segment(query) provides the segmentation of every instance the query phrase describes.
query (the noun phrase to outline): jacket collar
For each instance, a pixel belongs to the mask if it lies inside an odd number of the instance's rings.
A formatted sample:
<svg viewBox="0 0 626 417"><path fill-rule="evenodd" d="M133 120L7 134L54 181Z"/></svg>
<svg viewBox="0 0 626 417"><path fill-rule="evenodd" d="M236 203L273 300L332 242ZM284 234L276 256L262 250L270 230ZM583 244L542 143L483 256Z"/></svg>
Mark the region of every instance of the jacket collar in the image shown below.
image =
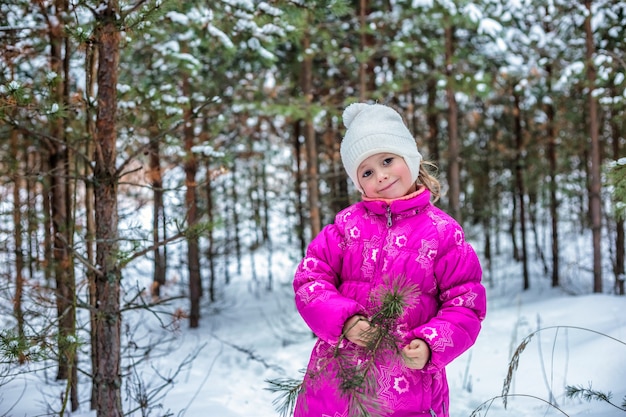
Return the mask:
<svg viewBox="0 0 626 417"><path fill-rule="evenodd" d="M397 199L387 200L389 199L373 199L363 196L363 203L366 208L376 214L386 214L389 206L391 214L398 214L410 211L421 211L425 208L430 205L431 192L422 185L415 192Z"/></svg>

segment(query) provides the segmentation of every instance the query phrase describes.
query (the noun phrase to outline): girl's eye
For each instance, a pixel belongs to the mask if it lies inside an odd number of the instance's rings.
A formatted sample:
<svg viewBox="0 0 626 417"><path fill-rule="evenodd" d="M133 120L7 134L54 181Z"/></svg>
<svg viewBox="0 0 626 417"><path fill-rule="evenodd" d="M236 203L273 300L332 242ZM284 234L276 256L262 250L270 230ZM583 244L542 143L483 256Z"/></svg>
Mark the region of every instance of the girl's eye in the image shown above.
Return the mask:
<svg viewBox="0 0 626 417"><path fill-rule="evenodd" d="M372 175L372 171L371 170L367 170L363 172L362 175L363 178L366 178Z"/></svg>
<svg viewBox="0 0 626 417"><path fill-rule="evenodd" d="M394 158L392 157L388 157L390 158L385 158L383 162L383 165L386 166L392 163L392 162Z"/></svg>

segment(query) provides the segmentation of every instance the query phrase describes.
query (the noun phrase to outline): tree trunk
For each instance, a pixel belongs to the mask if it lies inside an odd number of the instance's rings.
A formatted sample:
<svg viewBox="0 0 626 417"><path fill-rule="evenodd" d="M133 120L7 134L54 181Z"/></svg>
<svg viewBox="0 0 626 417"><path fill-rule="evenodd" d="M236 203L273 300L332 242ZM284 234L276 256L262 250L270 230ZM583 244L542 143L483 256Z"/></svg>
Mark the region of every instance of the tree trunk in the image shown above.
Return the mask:
<svg viewBox="0 0 626 417"><path fill-rule="evenodd" d="M46 145L45 147L41 149L40 156L41 160L40 175L42 176L41 183L43 219L42 219L44 234L43 250L44 254L43 258L45 261L43 265L44 276L47 283L51 281L53 274L53 262L49 261L53 259L52 251L53 245L52 241L53 237L52 217L51 214L52 210L51 205L51 181L49 173L50 171L49 158L50 151Z"/></svg>
<svg viewBox="0 0 626 417"><path fill-rule="evenodd" d="M329 176L327 181L330 192L330 209L331 213L336 213L348 206L350 202L347 185L348 181L347 176L342 166L339 149L339 145L336 140L337 132L333 124L332 116L329 114L326 119L326 127L323 135L324 145L327 151L329 163Z"/></svg>
<svg viewBox="0 0 626 417"><path fill-rule="evenodd" d="M626 253L625 244L625 232L624 219L619 216L616 220L615 253L614 273L615 279L615 292L619 295L625 295L625 257ZM620 151L620 141L622 133L617 121L621 121L624 125L623 116L615 115L614 114L611 123L612 141L613 157L616 162L620 158L622 154ZM614 98L618 94L613 94Z"/></svg>
<svg viewBox="0 0 626 417"><path fill-rule="evenodd" d="M293 143L296 169L295 172L295 191L296 199L295 203L298 222L296 229L298 237L300 250L300 257L304 257L306 251L307 243L305 235L305 210L303 202L302 187L303 178L302 169L302 146L300 141L301 131L301 124L297 122L292 123L293 135Z"/></svg>
<svg viewBox="0 0 626 417"><path fill-rule="evenodd" d="M189 232L187 238L187 260L188 264L190 305L189 322L190 328L197 328L199 325L200 314L201 284L199 251L199 242L197 226L198 217L197 208L197 187L196 178L198 167L197 159L192 149L195 144L194 124L192 118L192 107L190 106L185 115L186 124L183 131L184 137L185 160L184 165L186 190L185 197L185 203L187 211L187 221ZM184 93L187 97L191 97L191 87L186 77L183 81L183 89Z"/></svg>
<svg viewBox="0 0 626 417"><path fill-rule="evenodd" d="M366 33L367 27L366 16L367 18L367 0L360 0L359 5L359 25L361 54L363 53L368 42ZM359 101L364 102L367 98L367 60L362 60L359 64ZM307 50L308 48L303 49Z"/></svg>
<svg viewBox="0 0 626 417"><path fill-rule="evenodd" d="M271 236L269 232L270 214L270 205L268 193L268 187L266 163L262 161L261 170L261 187L260 191L261 195L261 205L263 209L262 223L262 227L265 249L266 247L267 261L267 284L266 289L270 292L273 288L273 248Z"/></svg>
<svg viewBox="0 0 626 417"><path fill-rule="evenodd" d="M19 135L17 129L11 129L10 133L11 159L15 164L12 169L13 189L13 209L15 268L15 294L13 300L13 312L16 322L19 339L23 341L25 336L24 327L24 314L22 305L23 297L24 278L23 274L24 266L24 256L22 248L23 242L22 213L21 190L21 181L20 168L22 165L20 161L20 148L18 142Z"/></svg>
<svg viewBox="0 0 626 417"><path fill-rule="evenodd" d="M51 207L53 254L53 269L56 282L56 301L58 324L58 359L57 380L71 379L69 384L72 401L72 412L78 408L77 389L77 353L76 344L72 342L76 336L76 286L72 260L68 249L73 240L70 196L69 149L65 132L65 118L57 117L50 122L51 130L50 135L53 139L50 144L49 162L51 185ZM69 70L68 65L69 45L66 41L63 15L66 11L66 1L59 0L55 2L55 19L49 19L50 51L50 63L51 71L56 74L52 91L55 101L63 109L68 102L68 90Z"/></svg>
<svg viewBox="0 0 626 417"><path fill-rule="evenodd" d="M439 116L436 104L437 94L437 79L434 77L430 77L427 82L427 107L425 110L427 113L428 136L426 141L429 146L429 152L431 161L438 165L440 164L439 129L438 120ZM430 67L434 72L434 64Z"/></svg>
<svg viewBox="0 0 626 417"><path fill-rule="evenodd" d="M514 261L520 261L521 257L518 243L517 234L517 227L516 229L518 214L518 201L516 188L517 184L515 181L510 184L510 192L513 197L511 198L512 208L509 225L509 231L511 238L512 254ZM514 159L511 163L512 166L516 165ZM515 175L515 172L512 172L513 176Z"/></svg>
<svg viewBox="0 0 626 417"><path fill-rule="evenodd" d="M242 248L240 232L240 225L238 208L239 206L238 194L240 190L238 189L236 181L238 174L237 161L233 161L232 170L232 177L230 193L233 204L232 205L232 226L234 234L234 242L237 265L237 273L241 275L242 267ZM227 242L226 247L227 247L231 240L228 235L226 241ZM227 275L226 283L230 283L230 275ZM228 226L225 226L226 230L229 231ZM225 191L225 195L229 194Z"/></svg>
<svg viewBox="0 0 626 417"><path fill-rule="evenodd" d="M66 181L66 206L68 210L67 239L70 248L74 246L75 221L76 215L74 202L76 199L75 193L76 187L75 175L70 175ZM74 343L70 350L71 357L70 360L71 372L69 387L70 391L71 411L77 411L79 406L78 385L78 346ZM73 337L76 332L76 279L74 262L74 258L68 253L70 264L68 279L71 287L69 291L72 298L71 304L72 316L68 322L71 327L71 333ZM70 84L71 76L70 71L71 41L68 36L64 36L65 49L64 62L64 92L63 103L70 104ZM75 160L73 148L68 142L67 149L67 157L68 173ZM63 7L67 10L67 1Z"/></svg>
<svg viewBox="0 0 626 417"><path fill-rule="evenodd" d="M248 246L253 250L261 246L263 239L263 226L261 210L261 195L260 191L263 187L262 176L262 161L256 162L257 157L252 151L252 143L249 143L248 153L251 155L248 160L248 169L251 186L247 193L251 210L251 219L253 226L251 231L252 235Z"/></svg>
<svg viewBox="0 0 626 417"><path fill-rule="evenodd" d="M559 219L558 215L557 178L558 173L557 158L557 137L555 125L555 108L553 102L551 101L545 104L544 109L547 117L546 130L546 154L548 161L548 173L549 181L548 185L549 193L549 208L551 227L551 241L552 263L551 277L552 287L556 287L560 285L560 262L558 223ZM551 99L553 92L552 88L553 70L551 61L552 57L547 56L545 57L547 64L545 65L547 93ZM543 24L546 33L552 33L551 23L552 19L546 19ZM551 14L550 10L546 9L546 15Z"/></svg>
<svg viewBox="0 0 626 417"><path fill-rule="evenodd" d="M306 99L307 107L307 114L304 123L304 129L306 150L307 168L307 184L309 215L309 221L311 232L311 240L321 231L321 219L319 193L319 185L317 143L316 134L313 122L313 116L310 112L310 105L313 101L312 78L312 58L310 54L306 54L302 64L302 86L303 94ZM306 31L303 41L303 50L306 51L310 48L310 33Z"/></svg>
<svg viewBox="0 0 626 417"><path fill-rule="evenodd" d="M95 107L91 102L91 98L95 96L95 86L97 79L97 49L93 44L89 44L86 49L85 60L86 89L85 93L86 109L86 130L88 139L86 142L85 157L90 161L94 160L96 130L95 119ZM91 265L95 265L95 240L96 232L94 198L94 185L93 181L86 180L85 183L85 202L86 232L85 239L87 260ZM97 302L96 295L96 273L91 269L87 269L86 274L88 285L88 300L90 308L90 327L91 357L91 365L92 369L97 369L97 364L95 353L97 348L96 343L96 314L95 314ZM92 384L90 401L92 408L95 408L96 400L95 384ZM90 166L86 166L85 178L90 178L92 174Z"/></svg>
<svg viewBox="0 0 626 417"><path fill-rule="evenodd" d="M560 255L559 251L558 208L559 204L557 196L557 178L558 172L556 151L557 147L556 143L555 114L554 104L550 103L545 105L545 110L547 117L547 148L546 152L548 160L549 192L549 209L551 224L552 274L552 287L556 287L560 285L560 268L559 261ZM552 67L549 63L546 67L546 79L548 87L548 93L552 92L551 84L552 78Z"/></svg>
<svg viewBox="0 0 626 417"><path fill-rule="evenodd" d="M215 265L215 258L216 254L214 248L215 248L214 221L213 184L213 177L210 164L210 155L206 162L206 184L205 188L207 204L207 214L209 226L208 233L208 240L206 253L207 260L209 264L209 276L208 285L209 299L212 303L216 300L215 287L216 270Z"/></svg>
<svg viewBox="0 0 626 417"><path fill-rule="evenodd" d="M98 100L95 141L95 166L94 171L96 222L96 262L99 272L96 277L95 337L96 341L95 358L96 366L92 373L95 386L95 407L98 417L122 417L121 393L122 381L120 369L121 351L121 329L120 290L122 275L118 260L119 250L117 193L119 178L116 168L117 110L117 90L120 38L118 16L120 12L118 0L104 0L98 10L95 35L95 42L98 46L98 68L97 72Z"/></svg>
<svg viewBox="0 0 626 417"><path fill-rule="evenodd" d="M28 265L28 278L34 278L36 269L39 270L38 260L41 259L40 250L42 246L40 240L38 231L40 226L39 222L40 214L35 204L27 204L27 231L26 235L28 252L29 255L27 259ZM32 147L30 141L26 154L26 189L27 201L36 201L39 188L40 188L37 180L38 176L38 171L42 156L40 152Z"/></svg>
<svg viewBox="0 0 626 417"><path fill-rule="evenodd" d="M462 217L460 201L460 145L458 135L458 107L455 96L455 86L453 64L453 58L455 50L454 40L454 26L448 24L445 29L445 70L447 81L446 86L446 90L448 106L448 133L449 137L448 156L448 172L449 194L449 202L451 215L460 223L462 223Z"/></svg>
<svg viewBox="0 0 626 417"><path fill-rule="evenodd" d="M523 140L520 101L519 97L514 91L514 132L516 143L516 150L517 155L515 163L515 175L517 198L519 205L519 213L521 242L521 251L522 249L521 259L523 266L523 289L526 290L530 288L528 265L527 238L526 223L525 185L524 184L524 144Z"/></svg>
<svg viewBox="0 0 626 417"><path fill-rule="evenodd" d="M152 235L154 248L153 252L154 260L153 283L151 289L151 296L154 298L159 298L161 294L160 289L166 282L166 259L164 255L164 248L158 244L162 239L165 240L167 236L161 236L161 233L164 229L165 220L163 194L163 184L160 155L160 145L158 139L153 139L157 136L157 131L152 131L152 136L148 146L149 164L149 169L147 173L147 179L151 186L153 194L153 206ZM155 122L152 126L156 126Z"/></svg>
<svg viewBox="0 0 626 417"><path fill-rule="evenodd" d="M591 141L590 168L590 193L589 197L590 201L589 205L591 222L593 251L593 293L602 293L602 276L601 221L602 217L601 194L601 166L600 143L598 128L598 115L596 98L594 96L596 80L596 69L593 61L595 53L595 47L593 37L593 30L591 26L591 19L593 18L591 10L591 0L585 0L585 6L588 12L584 24L586 39L586 62L588 91L589 133Z"/></svg>
<svg viewBox="0 0 626 417"><path fill-rule="evenodd" d="M232 242L231 231L231 221L237 222L232 220L228 210L232 209L232 213L236 213L236 189L232 193L232 200L233 202L232 207L226 206L225 210L227 214L224 218L224 239L221 253L223 260L224 281L227 286L230 282L230 262L232 258L231 253L231 246ZM225 180L222 184L222 195L226 198L230 197L229 183ZM233 161L231 175L230 177L233 184L232 188L235 188L234 184L236 161ZM237 262L241 264L241 259L237 255Z"/></svg>

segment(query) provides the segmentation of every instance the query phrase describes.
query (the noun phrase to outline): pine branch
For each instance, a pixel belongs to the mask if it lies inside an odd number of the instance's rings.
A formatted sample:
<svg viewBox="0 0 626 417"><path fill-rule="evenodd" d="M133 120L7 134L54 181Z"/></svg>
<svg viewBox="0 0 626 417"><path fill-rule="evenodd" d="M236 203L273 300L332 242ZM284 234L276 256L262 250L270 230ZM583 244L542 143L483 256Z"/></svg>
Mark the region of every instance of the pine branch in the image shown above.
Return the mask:
<svg viewBox="0 0 626 417"><path fill-rule="evenodd" d="M276 410L281 417L287 417L293 415L295 407L296 400L303 386L303 379L281 378L264 381L270 385L266 388L269 392L280 394L272 402Z"/></svg>
<svg viewBox="0 0 626 417"><path fill-rule="evenodd" d="M569 398L580 398L585 401L590 402L594 400L598 401L602 401L607 403L620 410L626 412L626 398L624 398L624 402L621 407L611 402L612 394L611 392L606 393L599 391L593 390L591 383L590 383L588 388L584 388L581 386L566 386L566 396Z"/></svg>

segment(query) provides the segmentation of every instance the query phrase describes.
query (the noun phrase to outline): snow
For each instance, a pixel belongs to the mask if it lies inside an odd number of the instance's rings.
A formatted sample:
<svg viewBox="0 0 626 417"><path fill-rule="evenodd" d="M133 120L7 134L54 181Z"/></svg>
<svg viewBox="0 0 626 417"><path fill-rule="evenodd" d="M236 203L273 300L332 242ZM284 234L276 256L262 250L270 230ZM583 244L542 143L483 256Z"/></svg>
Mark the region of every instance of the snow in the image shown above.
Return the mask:
<svg viewBox="0 0 626 417"><path fill-rule="evenodd" d="M529 291L520 291L519 266L503 255L490 268L494 273L485 282L488 292L488 314L476 344L447 368L451 395L451 417L467 417L481 406L479 416L587 416L604 417L623 416L624 412L604 402L565 398L565 385L579 386L613 394L612 402L620 406L626 394L626 298L607 294L568 295L563 289L551 289L548 278L534 274ZM152 404L160 406L147 415L168 415L194 417L262 417L279 416L272 403L277 396L267 390L267 380L286 377L300 379L315 340L294 307L291 280L297 258L274 259L273 290L269 291L261 273L243 265L241 274L233 274L229 285L220 284L219 300L214 303L203 301L200 329L188 329L185 319L169 322L166 331L152 314L145 313L127 318L130 338L139 346L156 345L148 357L143 357L134 374L127 376L126 381L142 381L144 390L152 395ZM64 382L54 382L55 368L17 375L7 384L0 386L0 415L14 417L49 415L51 409L59 409L58 399L64 388ZM513 375L506 410L501 397L511 358L522 341L529 336L530 340L519 356L518 368ZM88 410L89 383L84 379L80 386L81 408L74 416L95 417L95 412ZM172 296L185 292L184 283L173 273L165 290ZM132 271L138 285L147 278L140 272L149 270L144 263ZM131 384L127 384L123 390L124 409L130 409ZM256 261L258 269L268 254L263 254ZM123 356L126 364L134 352L126 351ZM556 404L562 411L547 405L546 400ZM165 379L172 379L172 384L163 384Z"/></svg>
<svg viewBox="0 0 626 417"><path fill-rule="evenodd" d="M186 15L182 13L171 11L166 14L167 17L174 22L179 24L183 26L188 26L189 24L189 17Z"/></svg>
<svg viewBox="0 0 626 417"><path fill-rule="evenodd" d="M222 31L210 23L207 27L207 31L214 37L218 38L222 44L224 46L229 49L235 48L233 43L227 35Z"/></svg>
<svg viewBox="0 0 626 417"><path fill-rule="evenodd" d="M502 25L495 20L488 18L479 20L479 25L477 31L480 34L485 34L495 38L502 30ZM502 38L497 38L496 41L502 41Z"/></svg>

